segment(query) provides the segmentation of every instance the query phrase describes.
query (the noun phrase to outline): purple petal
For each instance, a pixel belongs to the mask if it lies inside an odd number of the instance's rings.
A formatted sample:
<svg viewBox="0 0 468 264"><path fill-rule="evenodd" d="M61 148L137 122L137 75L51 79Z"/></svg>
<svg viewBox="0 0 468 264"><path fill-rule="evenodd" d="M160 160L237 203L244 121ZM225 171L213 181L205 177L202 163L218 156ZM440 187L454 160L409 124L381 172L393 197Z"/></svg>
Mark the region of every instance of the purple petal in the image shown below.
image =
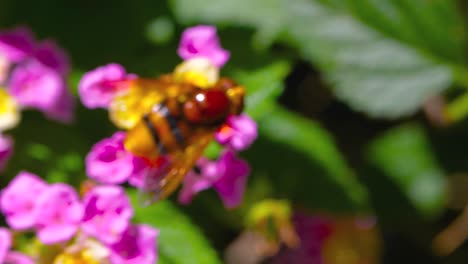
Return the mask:
<svg viewBox="0 0 468 264"><path fill-rule="evenodd" d="M128 183L133 186L139 188L143 188L145 184L145 177L149 174L153 172L151 172L152 168L149 166L148 162L141 158L134 156L132 162L133 170L128 179Z"/></svg>
<svg viewBox="0 0 468 264"><path fill-rule="evenodd" d="M4 263L5 258L11 247L12 240L10 232L5 228L0 228L0 263Z"/></svg>
<svg viewBox="0 0 468 264"><path fill-rule="evenodd" d="M18 252L11 252L7 254L6 259L6 264L34 264L34 262L32 258L28 256Z"/></svg>
<svg viewBox="0 0 468 264"><path fill-rule="evenodd" d="M214 185L214 187L220 196L226 208L232 208L238 206L242 201L243 196L245 189L248 174L250 173L250 169L248 163L245 161L237 158L234 152L230 151L225 151L227 152L223 153L219 161L220 170L223 171L222 175L219 179Z"/></svg>
<svg viewBox="0 0 468 264"><path fill-rule="evenodd" d="M74 235L78 229L78 225L74 224L70 224L72 225L55 225L47 226L38 230L37 235L38 238L42 243L47 244L53 244L70 240Z"/></svg>
<svg viewBox="0 0 468 264"><path fill-rule="evenodd" d="M197 167L198 166L202 172L198 173L191 171L185 177L181 191L179 192L178 201L182 204L188 204L191 202L194 195L213 186L213 185L220 176L221 175L218 169L218 166L216 162L209 161L208 159L202 157L197 163Z"/></svg>
<svg viewBox="0 0 468 264"><path fill-rule="evenodd" d="M89 177L103 183L116 184L125 182L131 175L134 170L134 156L124 148L123 141L125 137L125 132L116 132L111 138L107 138L100 141L93 146L86 158L86 170Z"/></svg>
<svg viewBox="0 0 468 264"><path fill-rule="evenodd" d="M201 191L202 191L209 188L213 185L213 181L209 179L207 179L196 173L192 171L190 171L185 177L183 186L180 192L179 191L178 201L182 204L189 204L192 200L194 195Z"/></svg>
<svg viewBox="0 0 468 264"><path fill-rule="evenodd" d="M234 115L228 117L225 127L224 125L215 135L216 140L221 144L229 147L237 151L241 151L246 149L256 140L257 136L257 125L254 120L247 115L243 114L235 117Z"/></svg>
<svg viewBox="0 0 468 264"><path fill-rule="evenodd" d="M67 75L70 69L70 65L68 57L64 50L62 49L53 41L48 40L43 42L36 48L35 55L36 59L45 65L57 71L63 75Z"/></svg>
<svg viewBox="0 0 468 264"><path fill-rule="evenodd" d="M116 244L110 245L112 251L111 258L111 262L114 264L153 264L157 262L157 242L156 240L159 234L159 231L147 225L134 225L129 227L120 240Z"/></svg>
<svg viewBox="0 0 468 264"><path fill-rule="evenodd" d="M8 136L0 134L0 172L4 170L8 161L13 153L13 147L14 143L12 138Z"/></svg>
<svg viewBox="0 0 468 264"><path fill-rule="evenodd" d="M202 25L192 27L185 30L182 35L180 43L178 49L178 53L180 57L186 60L199 57L203 57L209 59L215 66L222 67L226 63L230 56L230 53L222 48L220 45L215 26Z"/></svg>
<svg viewBox="0 0 468 264"><path fill-rule="evenodd" d="M96 69L86 73L82 78L78 86L80 98L84 106L88 108L104 108L108 107L110 103L117 93L128 87L123 86L118 82L128 79L125 69L121 65L114 63L106 65L96 68Z"/></svg>
<svg viewBox="0 0 468 264"><path fill-rule="evenodd" d="M30 56L33 50L34 39L29 29L20 27L7 32L0 33L0 54L4 56L12 62L18 62L23 60Z"/></svg>
<svg viewBox="0 0 468 264"><path fill-rule="evenodd" d="M66 241L72 237L80 224L83 217L83 207L75 190L70 186L60 183L51 185L45 189L37 199L36 214L37 219L36 224L38 231L39 240L43 243L47 244Z"/></svg>
<svg viewBox="0 0 468 264"><path fill-rule="evenodd" d="M65 86L65 82L59 73L37 61L32 60L20 65L13 70L10 81L8 85L8 90L17 100L20 105L24 107L28 107L38 109L46 112L50 109L54 107L62 94Z"/></svg>
<svg viewBox="0 0 468 264"><path fill-rule="evenodd" d="M28 172L20 172L8 185L1 193L0 202L1 210L5 216L7 222L12 229L19 230L27 229L33 226L36 221L36 217L37 197L47 188L47 184L41 179L35 175Z"/></svg>
<svg viewBox="0 0 468 264"><path fill-rule="evenodd" d="M82 225L84 232L99 239L101 241L108 244L117 242L120 238L122 234L128 227L130 220L133 215L133 210L129 200L123 188L116 186L98 186L89 191L85 196L83 200L85 207L85 214Z"/></svg>

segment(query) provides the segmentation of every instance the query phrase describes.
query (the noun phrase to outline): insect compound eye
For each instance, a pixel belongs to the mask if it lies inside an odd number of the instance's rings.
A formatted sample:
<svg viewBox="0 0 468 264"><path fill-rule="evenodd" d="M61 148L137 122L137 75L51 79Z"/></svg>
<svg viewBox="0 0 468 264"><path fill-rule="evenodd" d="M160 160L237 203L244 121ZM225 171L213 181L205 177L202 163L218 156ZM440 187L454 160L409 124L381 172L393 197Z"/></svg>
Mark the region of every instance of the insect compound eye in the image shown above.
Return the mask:
<svg viewBox="0 0 468 264"><path fill-rule="evenodd" d="M219 89L210 89L208 90L204 90L197 93L189 100L184 104L184 114L188 120L195 123L212 124L216 123L220 121L228 115L230 108L230 101L228 97L224 91Z"/></svg>
<svg viewBox="0 0 468 264"><path fill-rule="evenodd" d="M203 115L209 120L213 120L225 117L228 113L230 105L229 99L224 91L220 90L208 90L201 94L197 94L195 98L197 101L201 102Z"/></svg>

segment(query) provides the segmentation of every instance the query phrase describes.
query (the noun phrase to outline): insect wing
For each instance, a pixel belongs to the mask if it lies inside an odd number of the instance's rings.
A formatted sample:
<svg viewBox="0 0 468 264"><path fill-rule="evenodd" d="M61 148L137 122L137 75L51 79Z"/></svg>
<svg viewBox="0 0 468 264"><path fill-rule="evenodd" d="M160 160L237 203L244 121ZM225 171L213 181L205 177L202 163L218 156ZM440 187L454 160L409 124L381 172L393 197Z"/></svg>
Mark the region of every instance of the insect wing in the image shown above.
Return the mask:
<svg viewBox="0 0 468 264"><path fill-rule="evenodd" d="M150 112L153 106L163 101L167 96L169 86L172 90L176 90L178 86L172 85L168 80L150 79L134 79L129 82L129 88L124 92L117 95L110 104L109 111L110 118L115 125L123 129L128 129L132 128L140 121L144 114Z"/></svg>
<svg viewBox="0 0 468 264"><path fill-rule="evenodd" d="M172 155L160 156L161 164L156 168L148 169L144 178L144 184L143 188L140 188L140 200L143 205L149 205L167 197L175 191L182 182L186 175L194 166L213 137L213 133L208 133L200 137L197 142L189 146L183 151L178 152Z"/></svg>

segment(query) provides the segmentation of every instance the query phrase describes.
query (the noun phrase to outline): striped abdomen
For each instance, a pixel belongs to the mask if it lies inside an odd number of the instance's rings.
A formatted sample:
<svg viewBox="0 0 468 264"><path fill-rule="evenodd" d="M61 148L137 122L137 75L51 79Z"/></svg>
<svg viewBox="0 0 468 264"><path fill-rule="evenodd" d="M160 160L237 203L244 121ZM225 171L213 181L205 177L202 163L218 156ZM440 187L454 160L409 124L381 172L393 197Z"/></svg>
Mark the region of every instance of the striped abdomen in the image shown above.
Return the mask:
<svg viewBox="0 0 468 264"><path fill-rule="evenodd" d="M134 154L141 157L153 158L161 154L169 154L175 151L182 150L184 149L187 143L187 138L190 133L190 127L185 124L178 116L171 112L166 103L162 103L153 107L153 111L144 115L141 121L133 128L127 132L127 136L125 142L125 148Z"/></svg>

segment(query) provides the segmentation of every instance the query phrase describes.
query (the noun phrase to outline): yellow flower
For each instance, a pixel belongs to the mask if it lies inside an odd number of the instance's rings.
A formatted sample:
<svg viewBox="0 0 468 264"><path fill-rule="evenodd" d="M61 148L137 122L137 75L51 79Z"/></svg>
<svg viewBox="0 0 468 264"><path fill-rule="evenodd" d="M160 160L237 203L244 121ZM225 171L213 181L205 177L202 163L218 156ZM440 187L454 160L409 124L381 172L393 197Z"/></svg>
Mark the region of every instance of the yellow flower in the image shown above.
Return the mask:
<svg viewBox="0 0 468 264"><path fill-rule="evenodd" d="M74 245L66 249L63 253L58 255L54 260L53 264L110 264L109 257L110 252L106 247L102 245L95 241L88 240L83 243L78 245Z"/></svg>
<svg viewBox="0 0 468 264"><path fill-rule="evenodd" d="M19 122L20 118L20 114L19 110L18 105L15 99L7 93L4 89L0 88L0 131L6 130L15 127Z"/></svg>
<svg viewBox="0 0 468 264"><path fill-rule="evenodd" d="M205 58L192 58L194 59L187 60L178 65L175 69L174 74L174 79L179 82L190 83L201 88L206 88L210 87L216 83L219 79L219 69L213 65L211 61Z"/></svg>

